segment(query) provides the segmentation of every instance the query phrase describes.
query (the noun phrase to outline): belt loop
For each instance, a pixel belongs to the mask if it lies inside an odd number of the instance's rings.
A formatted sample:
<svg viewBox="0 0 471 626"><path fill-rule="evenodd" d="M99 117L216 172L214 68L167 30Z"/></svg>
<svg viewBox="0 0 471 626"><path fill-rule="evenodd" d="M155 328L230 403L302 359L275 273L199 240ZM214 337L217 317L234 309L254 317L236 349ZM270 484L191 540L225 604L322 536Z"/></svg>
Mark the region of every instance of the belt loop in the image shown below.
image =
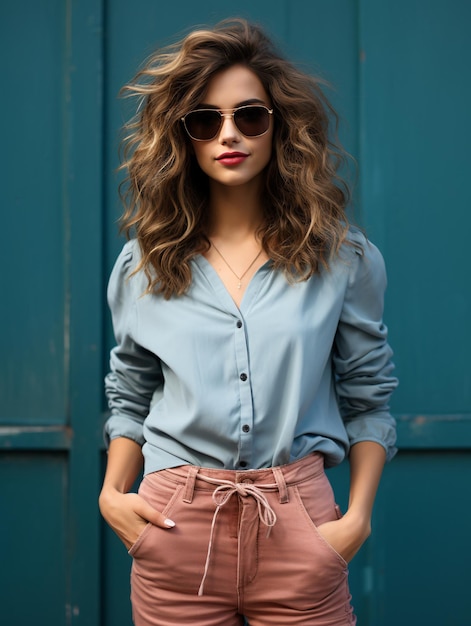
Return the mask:
<svg viewBox="0 0 471 626"><path fill-rule="evenodd" d="M197 466L191 466L188 471L183 498L183 502L187 503L191 503L193 498L194 489L195 487L196 477L198 473L200 468Z"/></svg>
<svg viewBox="0 0 471 626"><path fill-rule="evenodd" d="M277 466L272 468L275 480L278 487L279 493L279 500L281 504L289 502L289 497L287 488L284 476L280 467Z"/></svg>

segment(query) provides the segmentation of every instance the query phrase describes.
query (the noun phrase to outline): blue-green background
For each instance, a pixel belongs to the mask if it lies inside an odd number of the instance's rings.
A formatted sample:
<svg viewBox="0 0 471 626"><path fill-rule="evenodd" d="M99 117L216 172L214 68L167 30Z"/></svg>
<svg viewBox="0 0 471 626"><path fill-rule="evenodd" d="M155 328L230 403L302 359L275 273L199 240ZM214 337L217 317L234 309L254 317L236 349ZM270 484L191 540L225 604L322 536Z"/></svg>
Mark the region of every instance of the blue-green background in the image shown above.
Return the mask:
<svg viewBox="0 0 471 626"><path fill-rule="evenodd" d="M121 244L115 223L120 211L117 193L118 132L130 110L116 95L148 53L193 26L237 15L260 21L295 62L322 75L333 85L327 92L341 116L340 137L359 165L353 213L385 255L389 280L385 314L401 383L391 407L398 420L399 454L386 469L375 509L374 534L351 565L351 586L360 626L470 626L469 603L471 436L471 282L469 276L471 101L471 3L465 0L301 0L177 1L169 4L152 0L2 0L0 4L0 46L2 57L1 137L1 222L3 227L0 313L0 623L5 626L130 626L129 559L121 545L101 522L96 504L104 463L101 428L105 413L102 384L112 337L104 293L109 271ZM329 472L344 508L348 489L348 467L343 466Z"/></svg>

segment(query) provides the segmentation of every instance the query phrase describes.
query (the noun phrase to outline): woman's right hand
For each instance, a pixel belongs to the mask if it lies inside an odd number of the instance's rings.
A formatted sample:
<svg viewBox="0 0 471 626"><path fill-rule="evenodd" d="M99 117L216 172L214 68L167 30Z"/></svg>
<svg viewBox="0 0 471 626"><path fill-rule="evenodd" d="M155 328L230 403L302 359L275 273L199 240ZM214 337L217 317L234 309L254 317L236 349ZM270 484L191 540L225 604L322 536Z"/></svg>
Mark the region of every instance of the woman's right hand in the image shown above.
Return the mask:
<svg viewBox="0 0 471 626"><path fill-rule="evenodd" d="M104 518L128 549L134 544L146 525L150 523L165 529L172 528L175 524L153 508L137 493L128 493L142 469L142 455L140 445L132 440L124 437L119 437L112 440L109 444L107 466L102 490L99 499L99 507Z"/></svg>
<svg viewBox="0 0 471 626"><path fill-rule="evenodd" d="M126 547L128 551L135 542L147 524L150 523L165 529L170 529L175 525L173 521L168 519L161 513L152 508L142 497L135 493L122 493L116 489L104 488L100 494L99 503L100 510L104 518Z"/></svg>

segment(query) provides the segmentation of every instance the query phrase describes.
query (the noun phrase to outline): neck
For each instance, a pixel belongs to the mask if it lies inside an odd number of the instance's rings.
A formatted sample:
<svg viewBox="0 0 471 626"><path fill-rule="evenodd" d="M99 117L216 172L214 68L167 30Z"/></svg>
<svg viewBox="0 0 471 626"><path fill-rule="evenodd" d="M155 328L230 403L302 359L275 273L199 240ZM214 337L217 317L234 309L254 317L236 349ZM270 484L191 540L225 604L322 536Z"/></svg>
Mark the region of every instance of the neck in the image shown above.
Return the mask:
<svg viewBox="0 0 471 626"><path fill-rule="evenodd" d="M263 218L263 210L260 197L259 186L238 186L212 185L210 195L208 229L208 236L233 240L253 235L262 222Z"/></svg>

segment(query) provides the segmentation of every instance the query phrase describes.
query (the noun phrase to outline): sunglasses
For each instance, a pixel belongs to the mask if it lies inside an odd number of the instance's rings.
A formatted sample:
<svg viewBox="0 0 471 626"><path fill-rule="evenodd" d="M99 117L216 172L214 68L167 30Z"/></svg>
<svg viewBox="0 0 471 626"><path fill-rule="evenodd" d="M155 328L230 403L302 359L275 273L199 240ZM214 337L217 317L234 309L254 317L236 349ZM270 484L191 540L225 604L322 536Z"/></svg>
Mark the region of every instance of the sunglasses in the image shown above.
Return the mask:
<svg viewBox="0 0 471 626"><path fill-rule="evenodd" d="M233 109L231 113L225 113L216 109L200 109L189 112L181 119L190 138L197 141L208 141L214 139L220 131L225 117L232 118L237 129L246 137L258 137L265 134L268 131L270 123L270 117L273 113L273 109L269 109L265 106L261 105L248 105Z"/></svg>

